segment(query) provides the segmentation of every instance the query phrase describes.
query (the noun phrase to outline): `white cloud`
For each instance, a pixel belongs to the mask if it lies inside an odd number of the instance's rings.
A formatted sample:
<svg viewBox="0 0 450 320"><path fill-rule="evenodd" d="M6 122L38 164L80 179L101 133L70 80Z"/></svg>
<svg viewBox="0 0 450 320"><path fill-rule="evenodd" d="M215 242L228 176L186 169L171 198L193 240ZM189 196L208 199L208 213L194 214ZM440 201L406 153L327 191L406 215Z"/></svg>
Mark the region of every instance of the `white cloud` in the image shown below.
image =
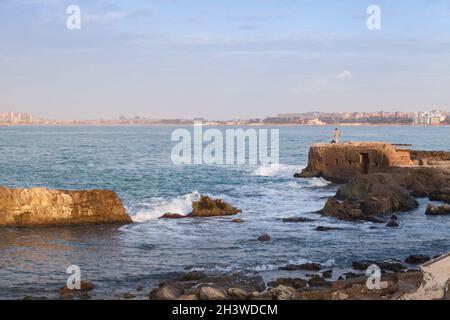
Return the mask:
<svg viewBox="0 0 450 320"><path fill-rule="evenodd" d="M340 79L351 79L353 75L352 74L349 70L344 70L338 74L337 77Z"/></svg>

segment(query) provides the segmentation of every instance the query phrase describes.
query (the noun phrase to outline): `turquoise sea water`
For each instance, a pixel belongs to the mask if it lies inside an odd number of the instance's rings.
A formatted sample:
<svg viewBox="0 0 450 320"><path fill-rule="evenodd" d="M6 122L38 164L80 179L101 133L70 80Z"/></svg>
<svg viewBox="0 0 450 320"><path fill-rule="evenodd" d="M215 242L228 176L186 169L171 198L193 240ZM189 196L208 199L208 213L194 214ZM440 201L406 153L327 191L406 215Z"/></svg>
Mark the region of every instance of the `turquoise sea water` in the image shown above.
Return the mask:
<svg viewBox="0 0 450 320"><path fill-rule="evenodd" d="M136 222L127 226L64 227L29 229L0 228L0 298L22 298L26 295L56 297L58 288L64 286L67 277L66 268L70 265L80 265L83 279L96 283L93 298L117 298L118 294L130 291L143 298L161 281L175 276L188 268L216 272L234 272L259 273L267 280L280 276L302 276L301 272L279 272L278 267L286 264L307 261L319 262L335 269L335 276L349 269L352 261L359 259L403 258L412 253L437 254L450 251L450 217L425 217L426 199L420 199L421 207L411 212L399 214L400 228L394 229L366 222L343 222L321 217L313 212L321 208L327 198L335 193L337 186L322 179L294 179L292 175L306 165L309 147L312 143L329 141L334 127L277 126L280 131L280 168L276 171L272 166L224 165L199 165L177 166L172 163L170 155L174 143L170 139L174 127L130 126L75 127L67 126L35 126L31 127L0 127L0 185L11 187L44 187L64 189L83 189L102 188L115 190L122 199L128 211ZM343 140L366 140L413 144L413 148L431 150L450 150L450 127L370 127L341 127ZM165 212L189 213L191 201L200 193L220 197L242 209L243 224L230 223L230 217L181 220L157 220ZM309 217L317 221L305 223L283 223L278 219L290 216ZM313 231L319 225L340 227L344 230L321 232ZM265 243L254 241L264 231L272 236L272 241ZM135 290L143 285L144 291Z"/></svg>

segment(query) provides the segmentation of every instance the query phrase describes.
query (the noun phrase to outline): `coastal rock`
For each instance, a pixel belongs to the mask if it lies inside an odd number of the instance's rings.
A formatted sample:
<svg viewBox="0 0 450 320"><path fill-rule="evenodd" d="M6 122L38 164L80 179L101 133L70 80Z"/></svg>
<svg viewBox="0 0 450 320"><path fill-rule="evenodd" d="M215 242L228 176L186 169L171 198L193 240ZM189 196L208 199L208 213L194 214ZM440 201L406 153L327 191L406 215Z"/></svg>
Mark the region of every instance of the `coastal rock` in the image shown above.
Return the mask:
<svg viewBox="0 0 450 320"><path fill-rule="evenodd" d="M241 300L245 300L249 298L250 294L246 291L240 288L228 288L226 291L227 295L232 299Z"/></svg>
<svg viewBox="0 0 450 320"><path fill-rule="evenodd" d="M278 300L292 300L297 298L297 292L295 288L287 286L281 285L277 286L277 287L269 289L268 293L273 299Z"/></svg>
<svg viewBox="0 0 450 320"><path fill-rule="evenodd" d="M271 239L270 235L269 235L265 233L261 235L256 239L259 241L270 241Z"/></svg>
<svg viewBox="0 0 450 320"><path fill-rule="evenodd" d="M221 216L234 215L242 212L238 209L226 203L220 199L213 199L207 196L202 195L198 201L193 201L193 211L187 216L194 217L202 217Z"/></svg>
<svg viewBox="0 0 450 320"><path fill-rule="evenodd" d="M333 270L327 270L323 272L322 271L322 276L324 279L328 279L332 278L332 276Z"/></svg>
<svg viewBox="0 0 450 320"><path fill-rule="evenodd" d="M176 213L166 213L159 219L180 219L192 217L206 217L225 216L234 215L242 212L241 210L236 208L220 199L213 199L208 196L201 195L199 200L192 202L192 210L189 214L185 215L180 214ZM243 222L243 220L237 218L232 221L235 222Z"/></svg>
<svg viewBox="0 0 450 320"><path fill-rule="evenodd" d="M292 287L296 289L301 289L306 288L307 284L307 280L300 278L279 278L275 280L268 283L268 286L272 287L276 287L281 285L289 287Z"/></svg>
<svg viewBox="0 0 450 320"><path fill-rule="evenodd" d="M159 218L160 219L181 219L186 218L186 216L181 214L173 213L165 213L164 215Z"/></svg>
<svg viewBox="0 0 450 320"><path fill-rule="evenodd" d="M200 289L199 296L201 300L224 300L227 298L224 292L221 290L210 287L203 287Z"/></svg>
<svg viewBox="0 0 450 320"><path fill-rule="evenodd" d="M410 193L406 188L398 184L391 174L385 173L375 173L373 174L360 176L340 187L335 197L329 199L320 213L326 216L332 216L342 220L364 220L378 222L383 214L399 211L409 211L418 207L418 202Z"/></svg>
<svg viewBox="0 0 450 320"><path fill-rule="evenodd" d="M80 285L80 289L68 289L67 285L60 289L59 292L61 299L72 299L76 296L77 296L81 299L88 299L90 298L89 293L91 291L95 288L94 284L90 282L86 281L81 281Z"/></svg>
<svg viewBox="0 0 450 320"><path fill-rule="evenodd" d="M427 207L426 214L429 215L450 215L450 205L448 204L444 204L440 206L434 206L434 205L430 203Z"/></svg>
<svg viewBox="0 0 450 320"><path fill-rule="evenodd" d="M417 255L412 255L408 256L405 260L405 263L412 264L422 264L427 262L431 260L431 259L429 256L420 254L415 254Z"/></svg>
<svg viewBox="0 0 450 320"><path fill-rule="evenodd" d="M181 297L182 291L178 288L174 287L170 285L164 285L164 286L154 289L151 293L150 291L149 298L151 300L176 300L180 295Z"/></svg>
<svg viewBox="0 0 450 320"><path fill-rule="evenodd" d="M120 199L113 191L105 190L76 191L54 190L43 188L21 189L11 189L0 186L0 227L28 227L43 226L66 225L83 225L92 224L115 223L126 224L132 222L132 219L126 214L125 209Z"/></svg>
<svg viewBox="0 0 450 320"><path fill-rule="evenodd" d="M287 218L281 218L282 222L293 223L310 222L316 221L315 220L307 218L301 217L289 217Z"/></svg>
<svg viewBox="0 0 450 320"><path fill-rule="evenodd" d="M378 266L382 271L385 271L400 272L406 269L407 269L406 265L398 261L392 260L380 260L376 261L368 260L365 260L361 261L354 261L352 264L353 269L358 270L367 270L368 266L374 265Z"/></svg>
<svg viewBox="0 0 450 320"><path fill-rule="evenodd" d="M322 277L318 275L312 274L314 275L311 275L309 280L308 281L308 285L311 287L331 287L331 282L330 282L326 280Z"/></svg>
<svg viewBox="0 0 450 320"><path fill-rule="evenodd" d="M336 230L343 230L340 228L329 227L323 226L319 226L315 228L315 231L324 232Z"/></svg>
<svg viewBox="0 0 450 320"><path fill-rule="evenodd" d="M231 222L236 223L244 223L244 220L243 220L239 218L234 218L236 219L231 220Z"/></svg>
<svg viewBox="0 0 450 320"><path fill-rule="evenodd" d="M289 264L283 267L280 267L280 270L285 270L289 271L300 270L319 271L321 269L321 265L317 263L306 263L298 265L293 264Z"/></svg>

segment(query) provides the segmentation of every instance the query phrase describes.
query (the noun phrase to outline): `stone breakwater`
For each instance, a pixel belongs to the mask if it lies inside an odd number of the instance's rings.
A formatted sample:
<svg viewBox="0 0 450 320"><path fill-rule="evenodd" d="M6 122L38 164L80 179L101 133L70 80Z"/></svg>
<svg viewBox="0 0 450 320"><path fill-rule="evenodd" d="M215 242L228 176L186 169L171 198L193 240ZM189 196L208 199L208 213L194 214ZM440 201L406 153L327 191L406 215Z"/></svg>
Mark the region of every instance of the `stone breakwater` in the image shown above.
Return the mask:
<svg viewBox="0 0 450 320"><path fill-rule="evenodd" d="M312 146L309 153L308 166L295 176L300 178L315 177L322 177L331 181L344 183L339 189L334 197L328 199L323 209L319 211L323 215L335 217L342 220L365 220L380 222L385 214L402 211L409 211L419 206L416 197L427 197L431 200L450 202L450 152L418 151L396 149L392 145L384 143L359 143L345 143L340 145L320 144Z"/></svg>
<svg viewBox="0 0 450 320"><path fill-rule="evenodd" d="M67 225L79 225L113 223L125 224L133 222L127 214L120 198L113 191L107 190L72 191L60 190L54 190L43 188L21 189L11 189L0 186L0 227L29 227L44 226Z"/></svg>

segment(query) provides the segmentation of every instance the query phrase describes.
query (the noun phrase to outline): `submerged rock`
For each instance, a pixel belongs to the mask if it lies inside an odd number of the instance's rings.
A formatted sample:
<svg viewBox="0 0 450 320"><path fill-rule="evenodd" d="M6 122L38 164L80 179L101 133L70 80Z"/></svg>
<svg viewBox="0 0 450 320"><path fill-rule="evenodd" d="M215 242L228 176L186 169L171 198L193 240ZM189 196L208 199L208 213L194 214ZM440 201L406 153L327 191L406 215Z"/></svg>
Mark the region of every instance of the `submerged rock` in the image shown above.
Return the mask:
<svg viewBox="0 0 450 320"><path fill-rule="evenodd" d="M380 260L376 261L368 260L365 260L361 261L355 261L352 263L352 267L356 270L367 270L368 266L374 265L378 266L382 271L385 271L400 272L406 269L407 269L406 265L398 261L392 260Z"/></svg>
<svg viewBox="0 0 450 320"><path fill-rule="evenodd" d="M434 206L434 205L430 203L427 208L426 213L428 215L450 215L450 205L448 204L444 204L440 206Z"/></svg>
<svg viewBox="0 0 450 320"><path fill-rule="evenodd" d="M244 220L243 220L239 218L234 218L236 219L231 220L231 222L236 223L244 223Z"/></svg>
<svg viewBox="0 0 450 320"><path fill-rule="evenodd" d="M343 230L340 228L329 227L323 226L319 226L315 228L315 231L324 232L335 230Z"/></svg>
<svg viewBox="0 0 450 320"><path fill-rule="evenodd" d="M299 270L318 271L321 269L321 265L317 263L307 263L298 265L293 264L289 264L283 267L280 267L280 270L285 270L290 271Z"/></svg>
<svg viewBox="0 0 450 320"><path fill-rule="evenodd" d="M173 213L165 213L164 215L159 218L160 219L181 219L186 218L186 216L181 214Z"/></svg>
<svg viewBox="0 0 450 320"><path fill-rule="evenodd" d="M265 233L263 234L256 239L259 241L270 241L271 239L270 235L269 235Z"/></svg>
<svg viewBox="0 0 450 320"><path fill-rule="evenodd" d="M315 221L315 220L307 218L301 217L290 217L286 218L281 218L282 222L293 223L307 222L311 222Z"/></svg>
<svg viewBox="0 0 450 320"><path fill-rule="evenodd" d="M60 190L54 190L43 188L21 189L12 189L0 187L0 227L27 227L44 226L67 225L83 225L92 224L115 223L125 224L133 222L131 217L126 214L124 206L119 198L113 191L107 190L74 191Z"/></svg>
<svg viewBox="0 0 450 320"><path fill-rule="evenodd" d="M81 281L80 285L80 289L68 289L67 285L58 290L60 291L59 292L61 299L72 299L77 296L78 298L83 299L88 299L90 298L89 293L91 291L96 287L91 282L85 281Z"/></svg>
<svg viewBox="0 0 450 320"><path fill-rule="evenodd" d="M408 256L405 260L406 263L411 264L422 264L427 262L431 260L431 259L429 256L420 254L415 254L417 255L412 255Z"/></svg>

